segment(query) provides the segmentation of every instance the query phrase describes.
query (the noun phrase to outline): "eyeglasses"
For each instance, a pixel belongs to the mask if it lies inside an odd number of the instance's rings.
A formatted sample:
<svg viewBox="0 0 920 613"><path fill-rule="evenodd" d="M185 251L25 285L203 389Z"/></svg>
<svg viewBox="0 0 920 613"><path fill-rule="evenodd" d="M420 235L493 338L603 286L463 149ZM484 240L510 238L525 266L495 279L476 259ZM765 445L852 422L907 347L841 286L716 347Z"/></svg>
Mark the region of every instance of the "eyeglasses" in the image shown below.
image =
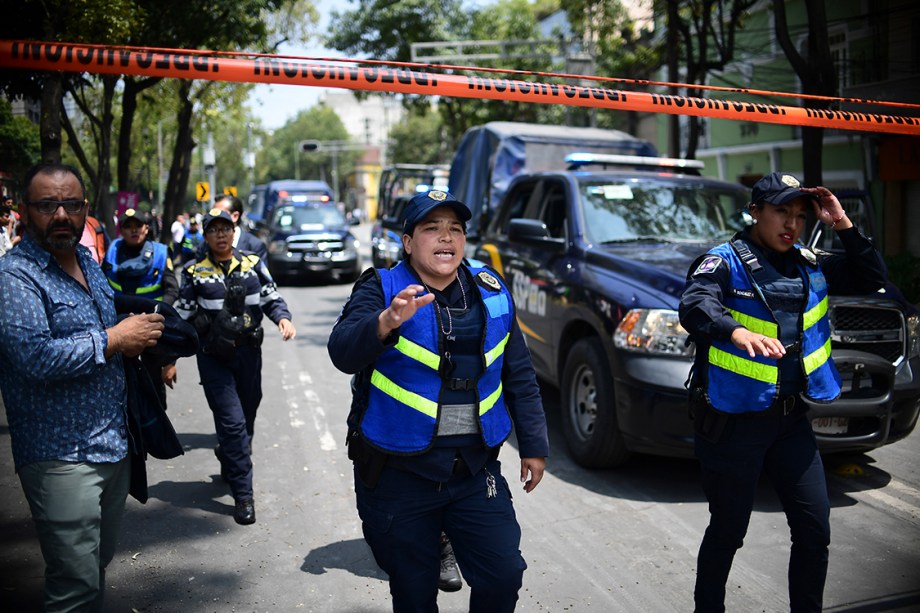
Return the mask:
<svg viewBox="0 0 920 613"><path fill-rule="evenodd" d="M74 199L70 200L50 200L28 201L24 202L29 206L35 207L38 212L45 215L52 215L56 213L59 207L63 207L67 214L75 214L80 212L89 202L84 199L81 200Z"/></svg>
<svg viewBox="0 0 920 613"><path fill-rule="evenodd" d="M233 233L234 229L232 226L220 225L222 226L212 226L206 229L205 232L207 234L228 234Z"/></svg>

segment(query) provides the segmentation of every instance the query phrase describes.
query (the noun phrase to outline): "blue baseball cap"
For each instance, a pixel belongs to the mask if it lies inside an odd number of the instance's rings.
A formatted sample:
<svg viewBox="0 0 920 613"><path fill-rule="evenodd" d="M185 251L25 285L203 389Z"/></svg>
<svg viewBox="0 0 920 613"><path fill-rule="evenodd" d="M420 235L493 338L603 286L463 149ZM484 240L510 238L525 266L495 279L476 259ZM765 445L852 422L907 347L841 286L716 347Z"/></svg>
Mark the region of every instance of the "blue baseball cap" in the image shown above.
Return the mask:
<svg viewBox="0 0 920 613"><path fill-rule="evenodd" d="M461 221L465 223L472 217L470 209L448 192L440 190L431 190L427 192L416 194L402 209L399 220L403 228L404 233L411 234L415 226L427 216L434 209L440 207L447 207L453 210Z"/></svg>
<svg viewBox="0 0 920 613"><path fill-rule="evenodd" d="M788 173L774 172L762 178L755 183L752 189L752 203L764 202L776 205L784 204L798 197L815 198L812 194L805 192L801 190L802 184L796 177Z"/></svg>

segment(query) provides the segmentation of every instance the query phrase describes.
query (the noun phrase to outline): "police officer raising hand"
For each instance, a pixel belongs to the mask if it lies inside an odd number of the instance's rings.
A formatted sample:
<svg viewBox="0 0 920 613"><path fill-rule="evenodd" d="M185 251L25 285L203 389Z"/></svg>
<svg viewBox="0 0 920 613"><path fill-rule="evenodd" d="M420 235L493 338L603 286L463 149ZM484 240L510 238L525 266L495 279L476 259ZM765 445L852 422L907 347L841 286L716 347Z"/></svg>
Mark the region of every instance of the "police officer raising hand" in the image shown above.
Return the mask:
<svg viewBox="0 0 920 613"><path fill-rule="evenodd" d="M387 309L383 310L378 319L378 331L377 335L380 340L384 339L404 322L414 316L418 309L431 303L436 298L431 292L421 296L417 295L426 289L421 285L413 284L407 287L396 295Z"/></svg>
<svg viewBox="0 0 920 613"><path fill-rule="evenodd" d="M725 588L735 553L743 544L761 474L766 474L779 495L792 537L789 573L789 609L798 612L821 612L830 543L829 503L822 462L803 398L820 403L832 402L841 394L841 379L832 361L827 295L871 293L883 286L887 278L882 257L847 217L837 198L826 187L804 188L793 175L773 172L754 184L749 210L755 224L703 255L691 266L680 306L680 321L697 346L690 384L695 434L695 453L700 461L703 489L709 504L710 521L699 550L694 598L697 613L724 612ZM798 243L804 231L810 205L820 221L835 228L846 254L816 253Z"/></svg>
<svg viewBox="0 0 920 613"><path fill-rule="evenodd" d="M514 429L520 460L520 479L529 493L542 481L548 448L545 416L529 353L515 317L515 307L509 288L494 269L464 263L465 223L472 216L468 208L449 193L435 190L415 195L402 210L404 260L392 268L366 271L358 280L330 336L327 348L335 366L354 376L352 408L348 418L348 456L354 463L356 503L365 538L381 568L388 574L394 612L436 611L438 587L450 591L461 588L460 581L446 587L440 568L451 566L451 545L471 591L469 611L496 613L514 610L526 565L520 553L521 532L498 458L500 447Z"/></svg>

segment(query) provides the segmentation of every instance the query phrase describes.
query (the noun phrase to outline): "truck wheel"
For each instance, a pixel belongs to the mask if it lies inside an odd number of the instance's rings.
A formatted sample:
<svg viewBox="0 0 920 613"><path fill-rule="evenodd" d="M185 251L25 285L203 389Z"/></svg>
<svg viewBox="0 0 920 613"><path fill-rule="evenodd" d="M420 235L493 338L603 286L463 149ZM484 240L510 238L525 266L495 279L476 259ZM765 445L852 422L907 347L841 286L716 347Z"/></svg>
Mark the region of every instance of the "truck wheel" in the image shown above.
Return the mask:
<svg viewBox="0 0 920 613"><path fill-rule="evenodd" d="M627 460L630 454L626 447L617 424L612 378L600 340L596 338L586 338L576 342L567 358L562 380L561 401L563 416L563 429L570 454L577 464L587 468L602 468L619 466Z"/></svg>

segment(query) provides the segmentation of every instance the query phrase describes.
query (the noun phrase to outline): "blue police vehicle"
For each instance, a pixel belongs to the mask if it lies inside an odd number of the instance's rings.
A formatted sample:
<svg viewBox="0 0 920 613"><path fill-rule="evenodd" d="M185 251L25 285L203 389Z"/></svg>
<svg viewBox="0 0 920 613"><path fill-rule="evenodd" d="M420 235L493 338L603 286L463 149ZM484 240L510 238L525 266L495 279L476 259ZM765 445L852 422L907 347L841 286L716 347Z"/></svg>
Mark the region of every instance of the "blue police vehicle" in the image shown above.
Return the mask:
<svg viewBox="0 0 920 613"><path fill-rule="evenodd" d="M695 350L676 313L690 263L709 248L726 240L750 221L745 209L751 194L744 186L700 177L700 162L644 156L578 153L568 155L569 169L520 174L511 181L474 250L474 257L495 267L511 286L518 314L539 377L559 389L563 430L572 459L584 467L620 466L634 452L683 457L693 456L693 435L685 386ZM917 323L885 297L850 299L840 311L831 306L831 322L851 321L865 333L860 336L837 333L833 340L834 359L850 384L839 401L821 408L813 407L812 418L823 451L865 451L905 437L914 427L920 405L920 391L908 373L919 368ZM892 400L897 366L905 380L898 408ZM874 359L868 345L886 339L885 356Z"/></svg>
<svg viewBox="0 0 920 613"><path fill-rule="evenodd" d="M358 241L351 231L351 226L358 224L358 219L348 220L333 201L331 188L323 181L274 181L266 184L264 191L264 205L260 215L256 216L257 233L267 245L269 270L276 281L301 281L334 278L341 282L354 282L362 270Z"/></svg>

